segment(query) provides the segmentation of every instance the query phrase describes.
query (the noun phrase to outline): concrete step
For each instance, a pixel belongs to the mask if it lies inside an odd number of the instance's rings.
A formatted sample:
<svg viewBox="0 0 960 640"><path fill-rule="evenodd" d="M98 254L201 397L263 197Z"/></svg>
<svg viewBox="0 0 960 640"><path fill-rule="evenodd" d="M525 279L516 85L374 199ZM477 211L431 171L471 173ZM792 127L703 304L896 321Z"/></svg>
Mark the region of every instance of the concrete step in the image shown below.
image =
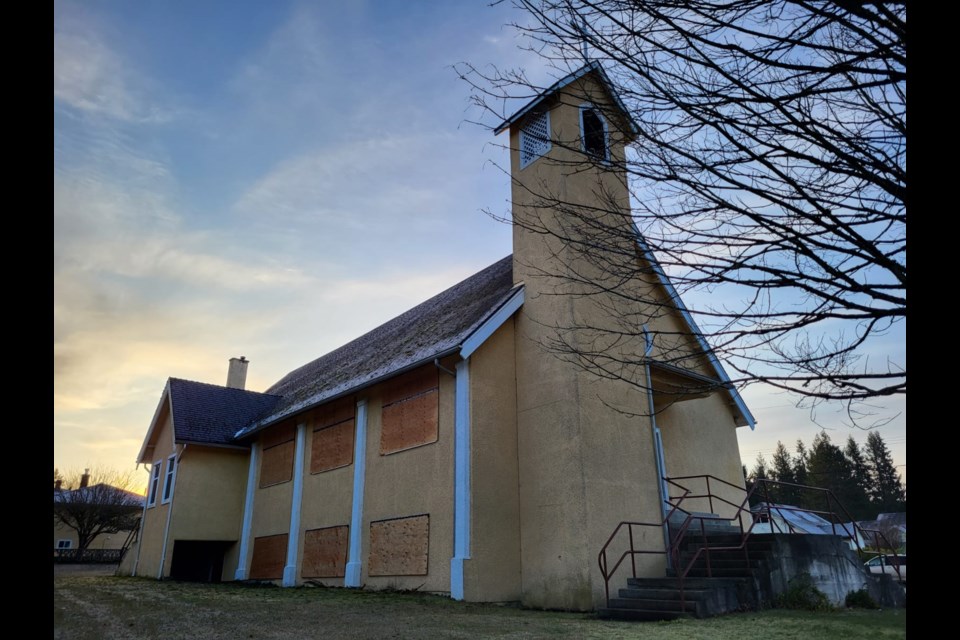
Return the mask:
<svg viewBox="0 0 960 640"><path fill-rule="evenodd" d="M723 568L712 567L708 577L719 578L748 578L752 577L752 573L749 567L727 568ZM690 569L685 580L685 584L691 578L704 578L708 576L708 572L706 567L695 567Z"/></svg>
<svg viewBox="0 0 960 640"><path fill-rule="evenodd" d="M689 577L683 581L684 590L700 590L729 587L735 588L744 581L744 577L727 578L723 577L706 578L702 577ZM680 588L680 580L675 577L657 577L655 578L628 578L627 583L629 588Z"/></svg>
<svg viewBox="0 0 960 640"><path fill-rule="evenodd" d="M760 567L761 563L761 558L752 557L748 560L743 557L742 553L737 557L717 557L716 553L711 553L709 560L710 566L714 568L745 568L756 569ZM695 560L694 567L705 567L708 565L706 556L702 555ZM681 556L679 566L684 567L689 566L693 556Z"/></svg>
<svg viewBox="0 0 960 640"><path fill-rule="evenodd" d="M615 609L626 609L648 611L684 612L696 615L698 610L697 601L673 599L662 600L656 599L626 598L611 598L608 608Z"/></svg>
<svg viewBox="0 0 960 640"><path fill-rule="evenodd" d="M681 600L681 591L677 588L657 588L649 587L645 588L631 587L619 589L618 594L619 598L634 599L675 600ZM711 590L699 589L684 589L683 599L691 601L701 600L709 596Z"/></svg>

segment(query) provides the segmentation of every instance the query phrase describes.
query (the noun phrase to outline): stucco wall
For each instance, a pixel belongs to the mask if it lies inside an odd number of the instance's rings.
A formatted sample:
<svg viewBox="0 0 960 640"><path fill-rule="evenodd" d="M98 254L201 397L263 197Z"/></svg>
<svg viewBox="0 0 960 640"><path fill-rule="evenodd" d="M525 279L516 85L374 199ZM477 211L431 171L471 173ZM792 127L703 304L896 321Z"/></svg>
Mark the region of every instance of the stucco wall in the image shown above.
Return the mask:
<svg viewBox="0 0 960 640"><path fill-rule="evenodd" d="M639 301L664 294L652 278L618 283L595 262L609 259L627 271L644 267L633 251L635 240L628 216L629 198L623 174L587 166L579 149L579 106L586 101L601 104L610 102L590 75L564 89L550 105L552 137L556 141L547 155L521 170L519 164L519 128L511 130L514 232L514 279L525 283L525 302L516 319L517 405L523 600L529 606L580 609L593 609L603 601L603 583L597 565L597 553L620 521L661 522L653 435L642 367L644 344L638 328L645 322L655 331L679 328L677 319ZM729 468L740 465L732 423L706 438L694 429L674 429L675 447L688 447L685 438L696 438L692 454L678 453L677 469L705 454L718 459L708 468L728 478ZM610 353L622 362L609 362L608 379L600 379L569 358L575 350L605 350L616 333L624 333ZM704 359L675 360L692 345L658 336L657 353L704 373ZM633 530L636 548L663 552L663 530L651 527ZM665 559L663 555L638 556L638 575L663 575ZM575 218L577 214L598 217L617 232L602 238ZM584 254L565 246L556 235L593 242ZM611 566L626 548L625 529L610 549ZM610 141L612 157L623 159L624 146L614 131ZM599 291L608 284L630 295L628 300ZM673 413L678 420L700 420L703 416L686 411ZM571 274L594 284L577 284L570 279ZM565 209L551 206L544 199L563 202ZM622 251L604 253L596 243ZM555 235L535 232L545 227Z"/></svg>
<svg viewBox="0 0 960 640"><path fill-rule="evenodd" d="M663 441L666 472L669 477L676 477L709 474L735 485L739 490L721 483L711 482L711 492L736 505L742 504L745 497L744 482L735 425L723 393L718 391L707 397L672 404L656 417ZM737 510L733 505L714 500L712 509L706 499L685 501L682 507L688 511L711 512L731 518ZM701 480L685 480L679 482L696 494L705 493L705 482ZM671 495L680 492L671 490Z"/></svg>
<svg viewBox="0 0 960 640"><path fill-rule="evenodd" d="M192 445L185 446L179 462L173 504L168 551L170 555L175 540L205 541L229 541L238 542L239 538L250 451ZM236 549L231 548L225 556L222 579L231 580L236 569Z"/></svg>
<svg viewBox="0 0 960 640"><path fill-rule="evenodd" d="M94 538L92 542L88 545L88 549L118 549L122 548L129 535L129 531L121 531L116 533L107 533L101 534ZM60 523L54 524L53 541L53 548L56 549L59 540L71 540L71 549L78 549L78 537L75 530Z"/></svg>
<svg viewBox="0 0 960 640"><path fill-rule="evenodd" d="M161 472L155 505L145 510L136 575L150 577L161 577L169 575L169 567L172 545L168 545L164 572L160 574L160 567L166 530L168 511L170 504L162 504L162 494L168 458L174 451L172 419L165 405L158 417L159 428L154 431L154 442L151 465L156 461L161 462ZM151 477L148 472L147 490L149 495Z"/></svg>
<svg viewBox="0 0 960 640"><path fill-rule="evenodd" d="M301 581L305 532L309 530L350 524L352 507L354 463L338 468L314 474L310 473L310 459L312 447L314 421L311 417L308 423L305 441L305 454L303 477L303 490L301 508L301 531L298 543L297 579ZM311 581L333 586L343 586L343 578L310 578ZM354 462L358 452L354 451Z"/></svg>
<svg viewBox="0 0 960 640"><path fill-rule="evenodd" d="M516 403L515 334L512 317L486 341L470 358L471 435L471 559L464 564L464 598L470 601L516 601L521 599L520 515L519 511Z"/></svg>
<svg viewBox="0 0 960 640"><path fill-rule="evenodd" d="M415 589L432 592L450 592L450 560L453 554L453 441L455 382L453 376L441 372L439 379L439 432L437 442L387 455L380 455L381 417L381 387L372 388L366 395L368 405L368 422L361 558L363 562L362 582L368 587L381 588ZM370 522L411 516L429 513L429 554L427 576L369 576ZM453 362L444 362L445 366L452 368Z"/></svg>

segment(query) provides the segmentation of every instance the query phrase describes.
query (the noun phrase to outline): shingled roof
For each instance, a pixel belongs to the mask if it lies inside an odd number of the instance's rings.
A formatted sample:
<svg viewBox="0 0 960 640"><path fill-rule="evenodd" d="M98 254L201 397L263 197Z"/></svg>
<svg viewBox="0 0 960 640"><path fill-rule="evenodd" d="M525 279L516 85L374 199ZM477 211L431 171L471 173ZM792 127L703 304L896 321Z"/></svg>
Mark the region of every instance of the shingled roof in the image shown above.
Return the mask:
<svg viewBox="0 0 960 640"><path fill-rule="evenodd" d="M169 388L176 442L183 442L217 444L230 444L233 436L239 426L246 425L272 410L279 400L279 396L175 378L169 378Z"/></svg>
<svg viewBox="0 0 960 640"><path fill-rule="evenodd" d="M251 423L233 423L249 425L236 433L236 438L243 438L267 426L299 412L456 351L473 332L508 300L513 290L512 255L507 257L349 343L291 372L266 391L281 398L267 414Z"/></svg>

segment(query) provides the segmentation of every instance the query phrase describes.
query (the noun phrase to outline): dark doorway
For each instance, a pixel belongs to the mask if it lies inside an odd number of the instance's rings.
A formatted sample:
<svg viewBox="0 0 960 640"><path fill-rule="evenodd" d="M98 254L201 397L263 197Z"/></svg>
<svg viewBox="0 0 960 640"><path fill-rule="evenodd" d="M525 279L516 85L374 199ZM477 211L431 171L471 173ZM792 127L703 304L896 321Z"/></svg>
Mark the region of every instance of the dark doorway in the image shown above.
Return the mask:
<svg viewBox="0 0 960 640"><path fill-rule="evenodd" d="M230 541L191 541L175 540L174 546L170 578L177 580L200 582L212 582L216 583L221 581L225 552L236 542Z"/></svg>

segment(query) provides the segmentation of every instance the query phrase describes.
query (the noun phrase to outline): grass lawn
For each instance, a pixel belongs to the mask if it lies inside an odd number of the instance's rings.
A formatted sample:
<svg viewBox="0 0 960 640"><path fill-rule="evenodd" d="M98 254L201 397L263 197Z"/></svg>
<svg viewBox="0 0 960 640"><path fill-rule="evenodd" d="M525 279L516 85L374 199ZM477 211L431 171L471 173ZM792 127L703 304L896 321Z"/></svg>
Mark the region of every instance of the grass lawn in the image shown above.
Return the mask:
<svg viewBox="0 0 960 640"><path fill-rule="evenodd" d="M460 603L439 596L317 588L284 589L267 587L160 582L151 579L54 575L54 638L63 640L217 638L257 639L280 638L313 638L334 639L359 638L613 638L734 640L772 640L794 638L884 640L906 636L906 610L812 613L776 610L706 619L659 623L614 622L595 619L592 615L523 610L516 607Z"/></svg>

